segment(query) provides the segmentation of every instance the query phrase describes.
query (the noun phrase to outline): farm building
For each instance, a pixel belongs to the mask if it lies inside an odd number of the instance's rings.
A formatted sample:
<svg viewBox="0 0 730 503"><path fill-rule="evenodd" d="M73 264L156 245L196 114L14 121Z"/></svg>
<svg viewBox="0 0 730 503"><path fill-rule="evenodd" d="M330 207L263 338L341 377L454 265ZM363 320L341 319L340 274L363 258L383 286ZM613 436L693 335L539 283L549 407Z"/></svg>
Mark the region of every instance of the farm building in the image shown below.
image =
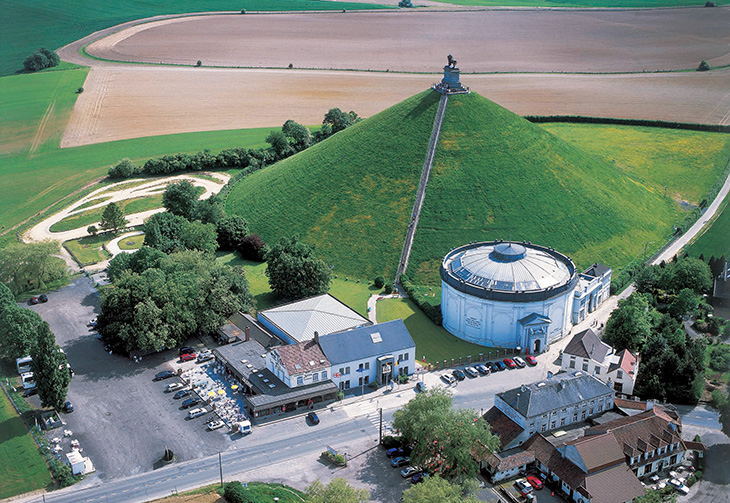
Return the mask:
<svg viewBox="0 0 730 503"><path fill-rule="evenodd" d="M594 310L606 299L611 269L596 263L583 274L577 274L575 265L570 258L551 248L524 242L493 241L469 244L452 250L444 259L441 265L443 326L454 335L469 342L492 347L522 348L531 353L539 353L548 349L548 345L569 332L573 324L574 302L581 302L577 322Z"/></svg>

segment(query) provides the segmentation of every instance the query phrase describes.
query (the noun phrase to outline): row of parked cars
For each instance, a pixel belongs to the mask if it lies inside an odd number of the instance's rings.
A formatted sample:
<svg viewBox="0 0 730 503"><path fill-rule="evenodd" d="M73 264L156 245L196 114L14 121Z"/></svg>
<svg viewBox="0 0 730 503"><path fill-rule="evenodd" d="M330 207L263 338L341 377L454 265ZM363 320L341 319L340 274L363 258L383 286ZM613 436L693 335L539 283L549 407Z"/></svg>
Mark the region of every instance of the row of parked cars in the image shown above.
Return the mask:
<svg viewBox="0 0 730 503"><path fill-rule="evenodd" d="M522 368L528 365L534 366L538 363L533 355L527 355L523 360L521 357L507 358L500 361L483 364L479 363L472 366L465 367L463 371L459 369L455 369L451 374L443 374L441 377L444 381L450 384L455 382L464 380L467 376L474 378L480 375L488 375L493 372L496 372L508 369Z"/></svg>
<svg viewBox="0 0 730 503"><path fill-rule="evenodd" d="M405 447L386 449L386 454L390 461L392 468L398 468L403 467L400 473L404 479L410 479L411 484L417 484L423 482L430 475L417 467L410 465L410 458L409 456L412 449L407 446Z"/></svg>

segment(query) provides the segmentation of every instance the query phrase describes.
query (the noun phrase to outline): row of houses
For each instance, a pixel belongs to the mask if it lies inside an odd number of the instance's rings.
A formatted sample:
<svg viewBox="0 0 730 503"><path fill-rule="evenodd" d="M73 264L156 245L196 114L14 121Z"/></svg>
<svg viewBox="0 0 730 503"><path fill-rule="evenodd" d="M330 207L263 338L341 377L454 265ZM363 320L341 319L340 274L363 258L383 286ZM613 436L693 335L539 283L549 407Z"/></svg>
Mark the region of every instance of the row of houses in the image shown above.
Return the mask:
<svg viewBox="0 0 730 503"><path fill-rule="evenodd" d="M338 393L372 384L383 385L390 383L399 375L411 375L415 369L415 344L402 320L374 324L330 295L326 294L259 312L256 318L244 313L234 314L219 331L218 338L225 344L213 351L217 360L231 377L239 382L245 394L248 412L253 418L283 413L335 399Z"/></svg>
<svg viewBox="0 0 730 503"><path fill-rule="evenodd" d="M626 503L644 494L644 485L639 480L684 463L689 450L704 451L702 444L684 442L681 437L681 418L671 405L616 398L614 388L582 370L572 370L529 385L525 385L497 394L493 407L483 416L500 440L500 449L492 454L483 449L473 450L483 471L495 483L517 476L533 466L558 486L568 499L577 503Z"/></svg>

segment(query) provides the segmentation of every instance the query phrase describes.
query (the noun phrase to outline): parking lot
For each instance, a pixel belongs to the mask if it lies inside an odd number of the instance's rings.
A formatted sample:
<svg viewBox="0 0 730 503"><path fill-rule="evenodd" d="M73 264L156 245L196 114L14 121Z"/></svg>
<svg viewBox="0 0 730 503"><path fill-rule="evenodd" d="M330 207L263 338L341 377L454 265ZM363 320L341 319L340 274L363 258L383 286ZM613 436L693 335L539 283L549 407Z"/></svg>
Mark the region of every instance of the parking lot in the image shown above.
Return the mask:
<svg viewBox="0 0 730 503"><path fill-rule="evenodd" d="M75 374L69 387L68 398L75 406L75 412L62 415L75 439L79 440L83 455L90 457L101 479L114 478L151 470L161 458L165 448L170 448L180 462L230 449L238 440L230 440L226 430L207 431L206 422L213 414L186 421L187 411L180 408L181 400L173 400L173 393L164 393L165 387L176 378L155 382L154 375L161 370L194 367L194 362L176 363L177 353L173 350L145 357L138 363L126 357L107 353L95 333L86 324L99 313L99 297L90 280L81 276L67 287L49 294L49 302L29 307L36 311L49 323L59 345L64 349ZM30 398L39 407L38 396Z"/></svg>

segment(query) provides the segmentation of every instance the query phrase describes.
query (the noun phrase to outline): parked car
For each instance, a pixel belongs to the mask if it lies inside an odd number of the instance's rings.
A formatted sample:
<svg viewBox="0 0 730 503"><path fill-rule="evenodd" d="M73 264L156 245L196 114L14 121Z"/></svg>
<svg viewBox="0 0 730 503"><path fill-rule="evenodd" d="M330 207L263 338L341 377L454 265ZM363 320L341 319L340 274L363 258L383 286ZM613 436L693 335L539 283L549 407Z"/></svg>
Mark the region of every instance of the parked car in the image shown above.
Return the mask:
<svg viewBox="0 0 730 503"><path fill-rule="evenodd" d="M409 457L397 457L392 459L391 460L391 466L395 468L407 465L411 462Z"/></svg>
<svg viewBox="0 0 730 503"><path fill-rule="evenodd" d="M402 470L401 471L401 476L404 478L408 478L420 472L421 471L417 468L412 466L407 466Z"/></svg>
<svg viewBox="0 0 730 503"><path fill-rule="evenodd" d="M310 412L307 414L307 418L311 423L311 424L315 425L319 424L320 420L318 416L315 412Z"/></svg>
<svg viewBox="0 0 730 503"><path fill-rule="evenodd" d="M38 296L38 300L40 303L44 303L48 301L48 298L46 294L42 294Z"/></svg>
<svg viewBox="0 0 730 503"><path fill-rule="evenodd" d="M504 365L509 368L512 369L516 368L517 365L516 364L511 358L504 358L503 361Z"/></svg>
<svg viewBox="0 0 730 503"><path fill-rule="evenodd" d="M515 479L514 485L521 493L523 497L528 494L532 492L533 488L532 487L525 479L521 478L516 480Z"/></svg>
<svg viewBox="0 0 730 503"><path fill-rule="evenodd" d="M197 359L197 363L201 363L214 359L215 357L211 351L203 351L198 354Z"/></svg>
<svg viewBox="0 0 730 503"><path fill-rule="evenodd" d="M70 401L66 401L63 406L62 409L63 412L67 413L71 413L75 410L73 405Z"/></svg>
<svg viewBox="0 0 730 503"><path fill-rule="evenodd" d="M536 490L541 490L543 487L543 482L538 478L534 476L528 476L527 478L527 482Z"/></svg>
<svg viewBox="0 0 730 503"><path fill-rule="evenodd" d="M532 366L538 365L535 357L531 355L526 355L525 359L527 363L528 364Z"/></svg>
<svg viewBox="0 0 730 503"><path fill-rule="evenodd" d="M426 383L422 382L418 382L416 385L416 390L419 392L424 392L428 390Z"/></svg>
<svg viewBox="0 0 730 503"><path fill-rule="evenodd" d="M175 382L170 384L166 386L165 391L168 392L172 392L177 391L182 389L185 385L179 382Z"/></svg>
<svg viewBox="0 0 730 503"><path fill-rule="evenodd" d="M212 421L211 421L206 425L209 430L215 430L220 428L224 426L226 424L221 420L214 420Z"/></svg>
<svg viewBox="0 0 730 503"><path fill-rule="evenodd" d="M478 372L474 367L468 366L469 367L465 367L464 372L469 376L473 378L478 377L479 373Z"/></svg>
<svg viewBox="0 0 730 503"><path fill-rule="evenodd" d="M520 357L515 357L512 359L516 365L520 368L524 368L526 365L525 361Z"/></svg>
<svg viewBox="0 0 730 503"><path fill-rule="evenodd" d="M652 475L649 480L653 483L658 483L660 479L660 477L659 476L655 474L656 475Z"/></svg>
<svg viewBox="0 0 730 503"><path fill-rule="evenodd" d="M98 318L96 317L92 319L87 323L87 326L92 328L96 328L98 324Z"/></svg>
<svg viewBox="0 0 730 503"><path fill-rule="evenodd" d="M191 395L192 391L193 390L188 389L184 389L175 393L173 397L175 399L180 399Z"/></svg>
<svg viewBox="0 0 730 503"><path fill-rule="evenodd" d="M204 408L196 408L188 411L188 418L192 419L195 418L199 417L207 413L208 411Z"/></svg>
<svg viewBox="0 0 730 503"><path fill-rule="evenodd" d="M190 347L181 347L179 350L179 355L181 356L185 354L195 353L195 349Z"/></svg>
<svg viewBox="0 0 730 503"><path fill-rule="evenodd" d="M430 476L426 473L421 472L416 474L411 477L411 483L413 484L417 484L422 482Z"/></svg>
<svg viewBox="0 0 730 503"><path fill-rule="evenodd" d="M490 368L492 372L497 372L502 370L506 367L500 362L493 362L490 364Z"/></svg>
<svg viewBox="0 0 730 503"><path fill-rule="evenodd" d="M671 486L677 491L685 495L689 494L689 488L681 482L675 478L672 478L667 481L667 484Z"/></svg>
<svg viewBox="0 0 730 503"><path fill-rule="evenodd" d="M187 353L180 356L180 360L183 362L192 361L190 360L195 360L197 356L195 353Z"/></svg>
<svg viewBox="0 0 730 503"><path fill-rule="evenodd" d="M475 368L479 373L483 375L487 375L491 372L490 368L486 366L483 364L479 363L474 366Z"/></svg>
<svg viewBox="0 0 730 503"><path fill-rule="evenodd" d="M39 300L37 296L32 296L28 301L29 304L31 305L35 305L39 303Z"/></svg>
<svg viewBox="0 0 730 503"><path fill-rule="evenodd" d="M456 369L452 371L452 375L459 381L461 381L465 379L466 378L465 373L458 369Z"/></svg>
<svg viewBox="0 0 730 503"><path fill-rule="evenodd" d="M176 374L174 371L170 370L166 370L156 374L154 380L157 381L167 379L175 376Z"/></svg>
<svg viewBox="0 0 730 503"><path fill-rule="evenodd" d="M198 397L193 397L183 401L181 405L183 409L186 409L201 403L201 399Z"/></svg>
<svg viewBox="0 0 730 503"><path fill-rule="evenodd" d="M456 380L452 375L448 374L442 374L441 377L442 380L449 384L452 384L457 381Z"/></svg>
<svg viewBox="0 0 730 503"><path fill-rule="evenodd" d="M386 452L387 457L390 458L401 457L405 454L402 448L394 447L395 448L388 449Z"/></svg>

